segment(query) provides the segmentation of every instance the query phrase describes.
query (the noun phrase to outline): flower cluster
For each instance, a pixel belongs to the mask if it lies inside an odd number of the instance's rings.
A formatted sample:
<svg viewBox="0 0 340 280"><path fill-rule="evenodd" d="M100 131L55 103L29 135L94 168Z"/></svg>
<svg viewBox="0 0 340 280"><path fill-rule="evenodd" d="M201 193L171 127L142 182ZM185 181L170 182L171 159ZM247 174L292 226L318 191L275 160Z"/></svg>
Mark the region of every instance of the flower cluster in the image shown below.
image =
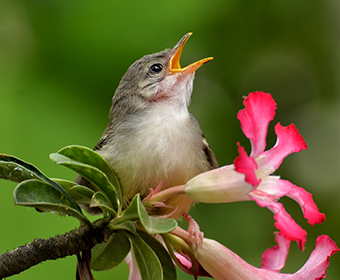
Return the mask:
<svg viewBox="0 0 340 280"><path fill-rule="evenodd" d="M310 193L286 180L271 174L278 169L285 157L294 152L299 152L307 147L306 143L293 124L285 127L278 123L275 127L278 142L270 149L265 151L268 126L273 119L277 105L270 94L261 92L254 92L244 99L245 108L239 111L237 117L240 121L242 130L251 143L251 152L249 156L243 147L237 142L239 156L235 159L233 164L203 173L193 178L184 186L175 187L155 195L152 199L158 199L184 193L192 199L199 202L212 203L225 203L239 201L255 201L260 207L266 207L274 213L275 227L280 231L276 233L277 245L264 252L262 256L262 268L253 267L227 248L212 239L203 238L197 247L194 241L190 242L192 235L186 231L178 228L171 233L162 235L169 251L174 250L178 253L172 253L177 265L186 272L195 275L207 275L215 279L321 279L325 277L325 271L329 263L329 257L339 250L334 242L327 236L317 237L315 249L304 266L294 274L285 274L278 272L284 267L291 240L296 242L303 251L307 233L297 224L278 201L281 197L286 196L294 200L299 204L306 219L311 225L322 223L325 219L325 215L320 213ZM136 270L132 269L134 277L129 279L136 279ZM129 263L133 263L130 258Z"/></svg>
<svg viewBox="0 0 340 280"><path fill-rule="evenodd" d="M253 200L261 207L266 207L274 213L275 225L280 231L283 236L292 241L297 241L302 250L306 241L306 233L291 217L285 210L282 204L276 201L283 196L287 196L299 203L306 219L312 225L325 221L325 215L320 213L310 194L302 188L271 174L278 169L284 158L292 152L297 152L308 148L301 135L293 124L285 127L279 123L274 127L277 135L277 141L274 147L269 150L265 151L267 130L269 123L275 116L276 104L270 94L259 92L253 92L244 100L245 108L238 113L238 118L241 123L241 128L251 143L252 150L249 157L244 149L238 142L238 149L239 155L235 160L233 164L198 175L188 182L185 190L188 196L198 201L210 203L223 203L236 201Z"/></svg>

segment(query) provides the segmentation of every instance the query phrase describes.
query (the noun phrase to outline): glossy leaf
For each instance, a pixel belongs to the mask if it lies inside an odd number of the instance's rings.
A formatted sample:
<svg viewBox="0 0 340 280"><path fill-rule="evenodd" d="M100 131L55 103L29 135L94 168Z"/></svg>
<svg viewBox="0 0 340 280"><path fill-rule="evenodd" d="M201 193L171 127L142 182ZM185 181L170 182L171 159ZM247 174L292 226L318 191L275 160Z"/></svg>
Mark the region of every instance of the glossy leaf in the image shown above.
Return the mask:
<svg viewBox="0 0 340 280"><path fill-rule="evenodd" d="M124 231L118 231L112 235L111 235L107 243L97 244L92 250L91 268L95 270L107 270L112 268L120 264L125 258L131 249L131 245L129 240L123 232Z"/></svg>
<svg viewBox="0 0 340 280"><path fill-rule="evenodd" d="M143 231L138 230L138 233L141 238L145 241L156 254L161 263L161 264L163 271L163 279L166 280L176 280L177 278L176 269L174 264L168 252L160 241L157 240L154 236L150 235Z"/></svg>
<svg viewBox="0 0 340 280"><path fill-rule="evenodd" d="M102 191L109 199L111 204L110 207L116 211L118 208L118 204L116 191L110 182L107 177L102 171L95 167L82 163L75 161L67 157L60 154L54 153L50 155L51 160L57 164L63 165L75 171L81 175L89 181L93 186L97 188L98 191Z"/></svg>
<svg viewBox="0 0 340 280"><path fill-rule="evenodd" d="M111 204L109 200L106 195L102 192L96 192L92 197L90 204L90 207L98 207L102 209L102 211L103 211L107 213L113 217L117 214L116 213L111 207Z"/></svg>
<svg viewBox="0 0 340 280"><path fill-rule="evenodd" d="M163 271L161 263L156 254L151 248L140 236L126 233L126 234L132 242L133 252L140 271L141 276L143 280L163 280Z"/></svg>
<svg viewBox="0 0 340 280"><path fill-rule="evenodd" d="M68 198L54 188L49 184L45 182L35 179L30 179L32 180L27 180L21 183L15 188L14 193L14 201L16 205L28 206L37 208L41 211L46 211L57 212L62 215L69 215L74 217L89 224L91 223L87 219L73 204Z"/></svg>
<svg viewBox="0 0 340 280"><path fill-rule="evenodd" d="M25 167L21 165L14 162L11 162L0 160L0 178L2 179L9 180L15 182L19 182L30 179L36 179L38 178L35 174ZM1 155L2 157L5 155Z"/></svg>
<svg viewBox="0 0 340 280"><path fill-rule="evenodd" d="M111 167L103 157L94 151L86 147L80 146L72 145L64 148L58 151L57 153L65 156L73 160L93 166L97 168L103 172L108 178L112 185L116 189L117 197L120 201L119 205L122 205L122 196L119 182L114 172Z"/></svg>
<svg viewBox="0 0 340 280"><path fill-rule="evenodd" d="M50 179L37 168L33 165L23 161L15 157L3 154L0 154L0 178L17 182L21 182L25 180L32 179L39 179L49 184L58 191L67 197L73 205L73 207L77 209L81 212L80 208L77 204L67 192L56 182Z"/></svg>

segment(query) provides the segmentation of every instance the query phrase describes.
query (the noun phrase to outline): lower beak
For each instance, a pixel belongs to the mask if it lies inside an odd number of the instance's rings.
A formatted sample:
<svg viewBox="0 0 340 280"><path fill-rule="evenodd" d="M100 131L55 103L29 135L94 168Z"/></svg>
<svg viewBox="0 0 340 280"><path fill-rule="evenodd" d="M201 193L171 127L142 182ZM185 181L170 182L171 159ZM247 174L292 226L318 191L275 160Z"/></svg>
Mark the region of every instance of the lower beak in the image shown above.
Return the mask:
<svg viewBox="0 0 340 280"><path fill-rule="evenodd" d="M188 66L181 68L180 63L180 57L184 46L186 42L192 34L191 31L184 36L182 38L176 45L172 50L172 55L170 59L169 66L169 71L172 73L180 73L178 72L187 73L194 73L200 66L213 59L213 57L209 57L198 61L193 63Z"/></svg>

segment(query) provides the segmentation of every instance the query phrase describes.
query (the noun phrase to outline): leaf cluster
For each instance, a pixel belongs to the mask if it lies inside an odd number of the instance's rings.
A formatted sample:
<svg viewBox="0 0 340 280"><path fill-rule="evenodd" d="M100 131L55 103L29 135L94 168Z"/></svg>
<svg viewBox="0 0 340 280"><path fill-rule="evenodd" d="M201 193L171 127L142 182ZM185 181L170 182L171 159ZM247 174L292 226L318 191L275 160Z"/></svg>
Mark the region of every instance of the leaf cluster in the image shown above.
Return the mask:
<svg viewBox="0 0 340 280"><path fill-rule="evenodd" d="M177 222L173 219L150 216L144 206L139 194L136 195L127 208L123 208L121 187L117 178L110 165L99 154L88 148L74 145L65 147L56 153L50 155L51 160L56 164L65 166L73 170L90 182L94 189L83 186L71 181L60 179L52 179L48 177L33 165L15 157L4 154L0 155L0 179L10 180L18 183L13 193L15 205L34 207L40 212L51 212L63 215L68 215L78 219L82 225L94 226L83 213L80 206L92 208L96 207L101 209L102 220L107 222L106 231L111 232L107 242L97 244L92 250L91 269L98 270L106 270L111 269L120 264L124 259L129 258L133 255L138 265L143 280L159 280L163 279L170 280L176 279L176 270L169 254L161 242L157 240L156 235L170 232L177 227Z"/></svg>

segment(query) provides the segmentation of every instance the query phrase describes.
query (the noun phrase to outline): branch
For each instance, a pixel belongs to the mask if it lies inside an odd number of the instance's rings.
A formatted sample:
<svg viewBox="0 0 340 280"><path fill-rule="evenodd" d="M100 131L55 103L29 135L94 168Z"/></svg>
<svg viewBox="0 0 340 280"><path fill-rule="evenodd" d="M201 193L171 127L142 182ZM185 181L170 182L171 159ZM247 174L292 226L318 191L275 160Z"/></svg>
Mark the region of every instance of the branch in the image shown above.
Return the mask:
<svg viewBox="0 0 340 280"><path fill-rule="evenodd" d="M5 253L0 256L0 279L11 276L15 274L18 274L23 271L46 260L53 260L76 254L85 250L89 250L99 243L101 243L107 240L111 233L107 227L107 222L100 220L94 227L82 226L76 229L61 235L47 239L37 239L26 245Z"/></svg>

